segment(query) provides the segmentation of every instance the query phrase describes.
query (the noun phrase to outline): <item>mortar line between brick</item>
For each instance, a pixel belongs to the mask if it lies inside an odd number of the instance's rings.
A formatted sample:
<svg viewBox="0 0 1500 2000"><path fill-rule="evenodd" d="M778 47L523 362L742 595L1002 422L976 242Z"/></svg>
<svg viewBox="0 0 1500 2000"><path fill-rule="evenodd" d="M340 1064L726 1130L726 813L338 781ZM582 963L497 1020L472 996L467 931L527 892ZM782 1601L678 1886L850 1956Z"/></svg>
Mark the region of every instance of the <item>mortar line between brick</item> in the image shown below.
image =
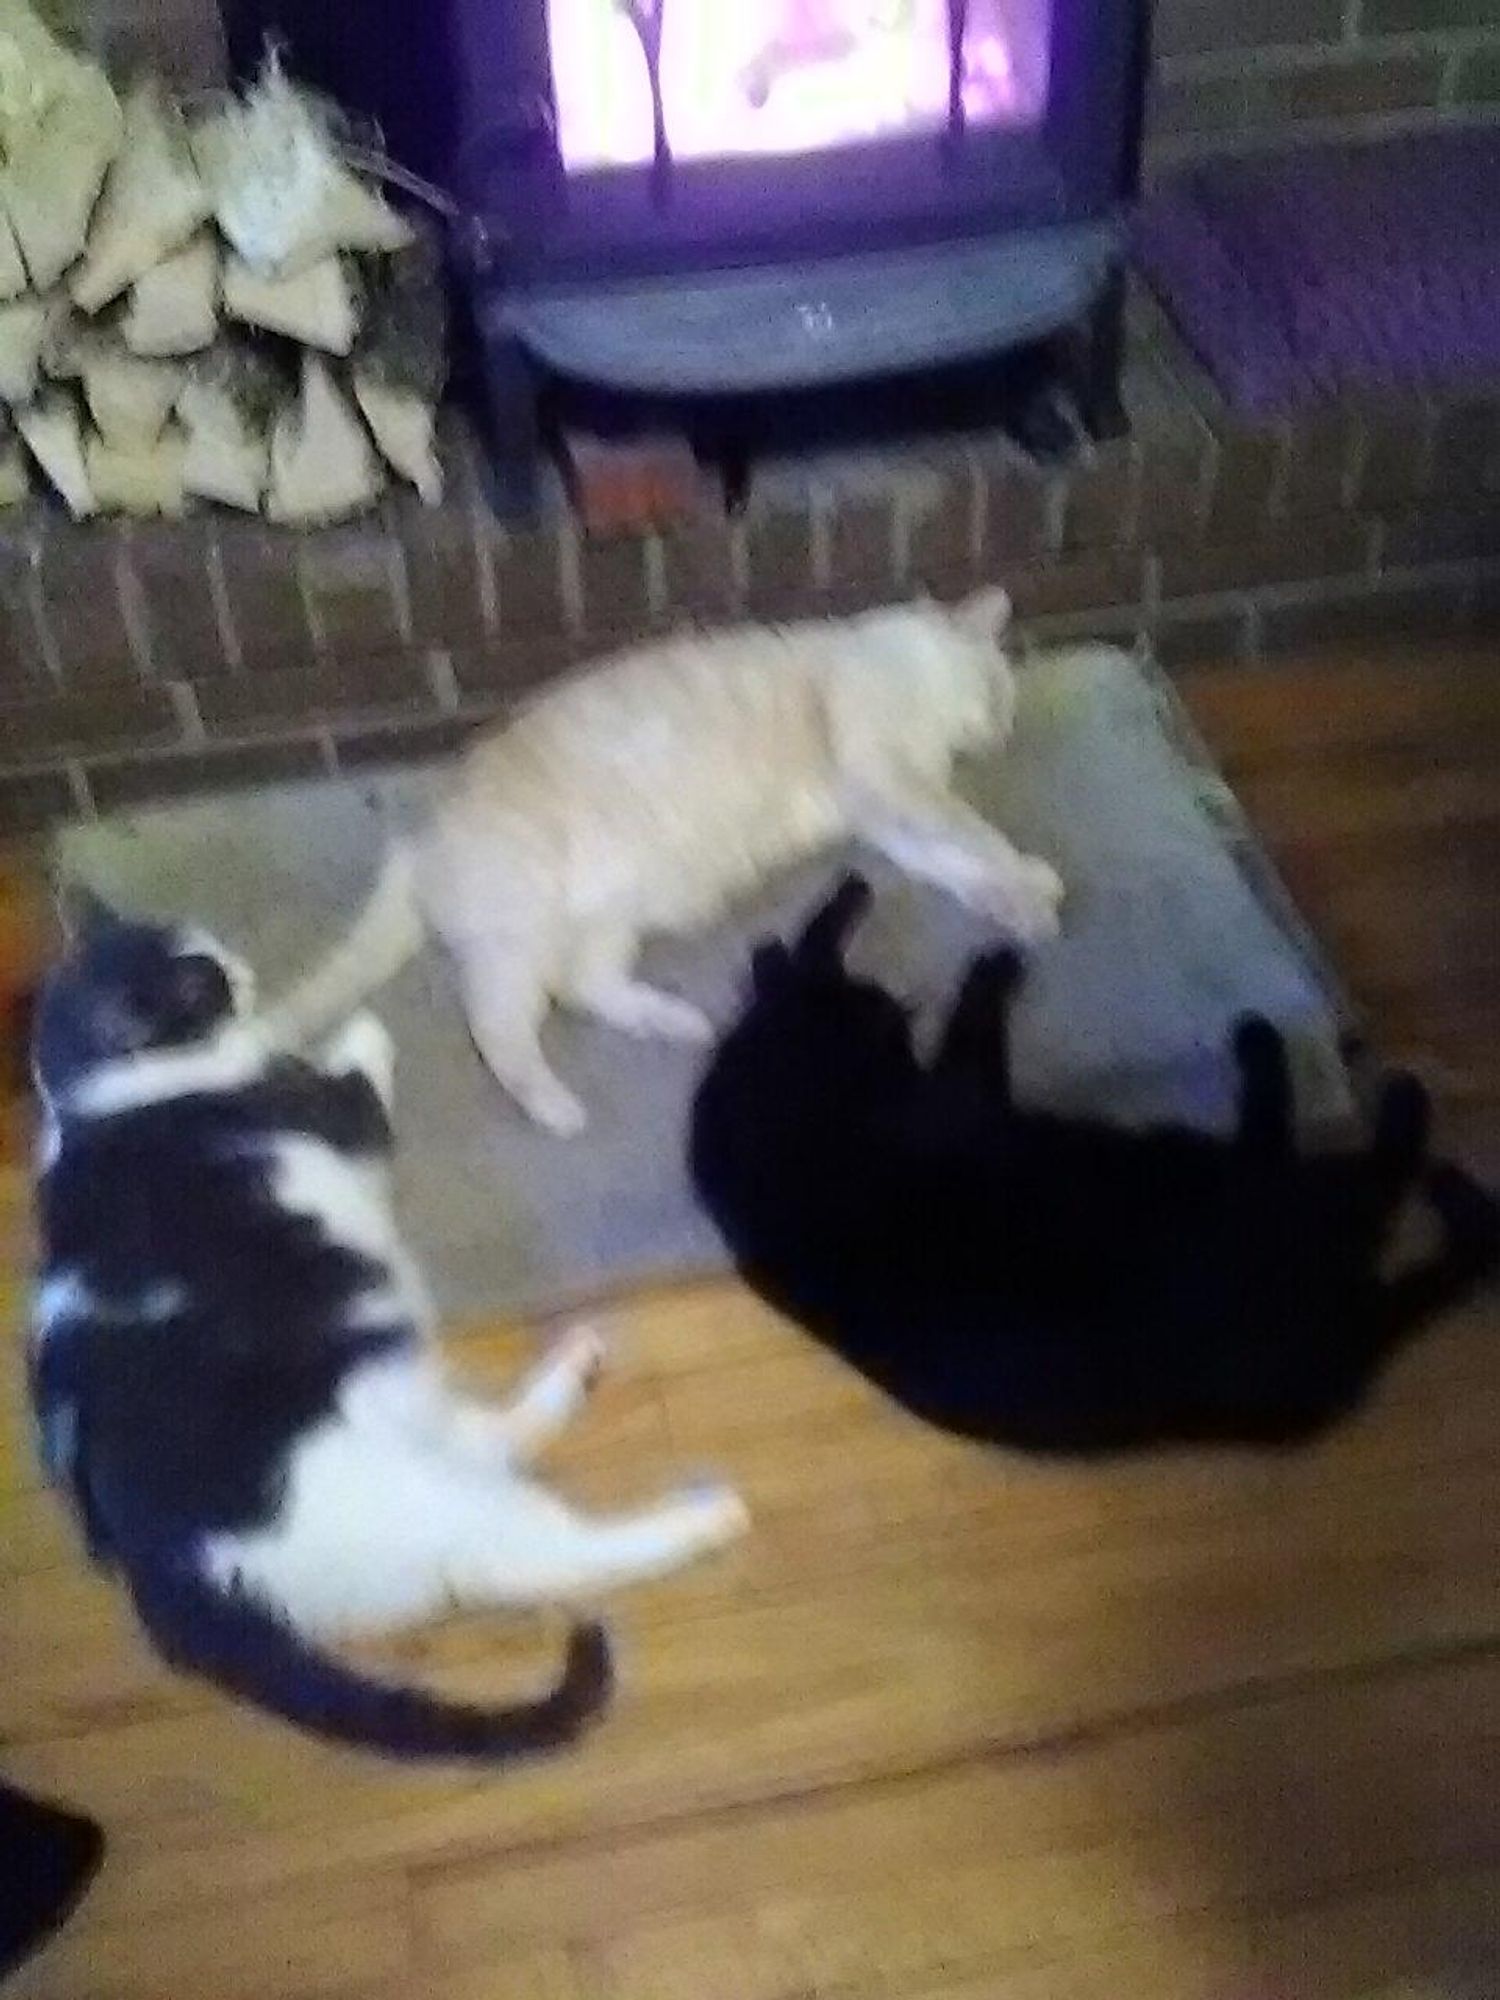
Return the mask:
<svg viewBox="0 0 1500 2000"><path fill-rule="evenodd" d="M1153 552L1148 552L1143 561L1140 600L1141 613L1149 625L1154 623L1159 616L1162 602L1162 564L1160 556Z"/></svg>
<svg viewBox="0 0 1500 2000"><path fill-rule="evenodd" d="M148 682L154 679L154 665L144 593L132 559L132 533L128 523L122 530L113 552L111 570L122 627L138 678Z"/></svg>
<svg viewBox="0 0 1500 2000"><path fill-rule="evenodd" d="M665 546L661 534L653 530L644 537L642 544L642 554L645 594L648 620L653 626L667 623L670 611L670 605Z"/></svg>
<svg viewBox="0 0 1500 2000"><path fill-rule="evenodd" d="M491 636L498 628L498 593L495 569L495 523L484 490L484 475L475 441L463 430L457 442L462 459L466 516L474 562L476 585L482 629Z"/></svg>
<svg viewBox="0 0 1500 2000"><path fill-rule="evenodd" d="M1134 546L1141 538L1145 505L1145 455L1138 438L1131 438L1130 446L1127 484L1120 539L1128 546Z"/></svg>
<svg viewBox="0 0 1500 2000"><path fill-rule="evenodd" d="M1063 549L1069 481L1066 474L1059 473L1047 476L1047 489L1043 512L1043 554L1052 557L1061 556Z"/></svg>
<svg viewBox="0 0 1500 2000"><path fill-rule="evenodd" d="M984 551L989 531L989 511L990 493L989 484L983 474L977 455L971 452L969 456L969 469L971 484L969 551L970 575L976 578L981 578Z"/></svg>
<svg viewBox="0 0 1500 2000"><path fill-rule="evenodd" d="M1436 102L1439 108L1445 110L1452 109L1458 101L1459 83L1465 52L1455 47L1447 53L1439 83Z"/></svg>
<svg viewBox="0 0 1500 2000"><path fill-rule="evenodd" d="M904 484L898 484L891 496L890 513L890 569L894 589L898 594L907 588L911 574L912 518L915 496Z"/></svg>
<svg viewBox="0 0 1500 2000"><path fill-rule="evenodd" d="M1425 500L1429 496L1436 475L1438 442L1441 418L1437 399L1428 397L1424 402L1422 435L1418 448L1417 489L1418 497Z"/></svg>
<svg viewBox="0 0 1500 2000"><path fill-rule="evenodd" d="M1291 479L1294 444L1294 429L1288 419L1278 419L1275 426L1276 456L1268 486L1266 505L1266 517L1273 521L1284 518Z"/></svg>
<svg viewBox="0 0 1500 2000"><path fill-rule="evenodd" d="M1219 437L1212 427L1205 425L1206 443L1199 475L1199 488L1194 505L1194 525L1206 534L1212 517L1215 498L1217 494L1222 457L1222 446Z"/></svg>
<svg viewBox="0 0 1500 2000"><path fill-rule="evenodd" d="M244 671L244 656L232 607L221 547L217 534L211 532L205 548L204 563L226 671L233 675Z"/></svg>
<svg viewBox="0 0 1500 2000"><path fill-rule="evenodd" d="M831 492L821 488L810 494L807 505L809 526L808 530L810 580L814 591L823 592L829 588L832 576L832 524L835 501Z"/></svg>
<svg viewBox="0 0 1500 2000"><path fill-rule="evenodd" d="M749 599L751 562L748 524L743 514L730 522L728 532L731 579L733 595L733 611L742 615Z"/></svg>
<svg viewBox="0 0 1500 2000"><path fill-rule="evenodd" d="M1213 134L1211 146L1205 147L1203 135L1188 134L1159 141L1151 150L1149 164L1155 175L1202 158L1206 151L1235 157L1262 151L1269 140L1294 136L1299 144L1369 141L1471 125L1490 127L1500 122L1500 104L1462 104L1446 107L1421 104L1382 114L1352 113L1336 117L1300 119L1293 127L1267 120Z"/></svg>
<svg viewBox="0 0 1500 2000"><path fill-rule="evenodd" d="M316 593L312 588L305 568L303 547L299 546L295 552L292 566L297 590L301 600L304 620L315 659L320 665L328 660L328 635L316 597Z"/></svg>
<svg viewBox="0 0 1500 2000"><path fill-rule="evenodd" d="M1343 469L1340 482L1340 506L1347 511L1353 508L1360 490L1371 447L1371 426L1357 414L1352 419L1354 425L1347 462Z"/></svg>
<svg viewBox="0 0 1500 2000"><path fill-rule="evenodd" d="M92 819L97 817L97 811L85 769L78 758L69 758L63 766L63 773L69 786L75 806L82 817Z"/></svg>
<svg viewBox="0 0 1500 2000"><path fill-rule="evenodd" d="M1247 656L1252 660L1259 661L1264 656L1265 636L1262 605L1253 592L1246 597L1244 625Z"/></svg>
<svg viewBox="0 0 1500 2000"><path fill-rule="evenodd" d="M1387 532L1387 524L1383 517L1377 516L1370 521L1365 574L1371 581L1378 581L1384 574L1384 557Z"/></svg>
<svg viewBox="0 0 1500 2000"><path fill-rule="evenodd" d="M392 527L387 559L388 582L394 611L397 634L403 645L409 646L414 643L415 628L405 543L399 533Z"/></svg>
<svg viewBox="0 0 1500 2000"><path fill-rule="evenodd" d="M177 678L165 683L169 699L175 712L182 735L183 746L200 747L206 742L206 734L196 690L189 682Z"/></svg>
<svg viewBox="0 0 1500 2000"><path fill-rule="evenodd" d="M461 696L450 650L443 648L429 649L425 657L428 682L439 710L446 714L456 713L460 705Z"/></svg>
<svg viewBox="0 0 1500 2000"><path fill-rule="evenodd" d="M1331 52L1336 62L1343 63L1352 51L1342 38L1337 42L1302 42L1267 44L1251 49L1218 49L1163 57L1159 65L1163 79L1173 84L1240 80L1252 67L1258 70L1270 64L1284 70L1315 71L1328 65ZM1409 56L1482 52L1496 46L1496 29L1448 27L1356 35L1354 46L1358 54L1375 62Z"/></svg>
<svg viewBox="0 0 1500 2000"><path fill-rule="evenodd" d="M582 571L581 540L576 524L566 520L554 533L556 573L559 598L565 628L575 639L584 633L586 620L586 606Z"/></svg>
<svg viewBox="0 0 1500 2000"><path fill-rule="evenodd" d="M43 665L56 686L61 689L65 684L60 650L51 626L42 579L42 559L39 546L33 541L29 551L29 563L25 585L25 592Z"/></svg>
<svg viewBox="0 0 1500 2000"><path fill-rule="evenodd" d="M1214 591L1177 595L1165 600L1160 608L1170 621L1178 616L1208 615L1229 607L1234 599L1243 599L1267 610L1310 605L1335 599L1383 599L1413 586L1477 583L1494 567L1493 558L1477 557L1425 563L1410 563L1377 572L1361 569L1319 578L1261 582L1232 591Z"/></svg>

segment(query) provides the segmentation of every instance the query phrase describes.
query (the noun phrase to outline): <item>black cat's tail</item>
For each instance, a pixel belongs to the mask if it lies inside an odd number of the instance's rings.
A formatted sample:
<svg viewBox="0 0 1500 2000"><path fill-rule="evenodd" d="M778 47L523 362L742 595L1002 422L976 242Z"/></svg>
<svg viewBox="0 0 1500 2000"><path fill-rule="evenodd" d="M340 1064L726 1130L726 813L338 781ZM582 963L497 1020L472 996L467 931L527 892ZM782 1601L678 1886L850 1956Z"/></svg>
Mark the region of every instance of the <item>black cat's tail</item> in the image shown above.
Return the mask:
<svg viewBox="0 0 1500 2000"><path fill-rule="evenodd" d="M191 1570L176 1566L136 1570L130 1579L136 1610L166 1661L322 1739L415 1759L461 1759L504 1762L558 1749L575 1739L606 1707L613 1687L608 1637L599 1624L579 1625L571 1633L562 1676L550 1692L533 1701L495 1709L453 1702L420 1690L370 1680L309 1644L281 1619L239 1591L224 1591Z"/></svg>

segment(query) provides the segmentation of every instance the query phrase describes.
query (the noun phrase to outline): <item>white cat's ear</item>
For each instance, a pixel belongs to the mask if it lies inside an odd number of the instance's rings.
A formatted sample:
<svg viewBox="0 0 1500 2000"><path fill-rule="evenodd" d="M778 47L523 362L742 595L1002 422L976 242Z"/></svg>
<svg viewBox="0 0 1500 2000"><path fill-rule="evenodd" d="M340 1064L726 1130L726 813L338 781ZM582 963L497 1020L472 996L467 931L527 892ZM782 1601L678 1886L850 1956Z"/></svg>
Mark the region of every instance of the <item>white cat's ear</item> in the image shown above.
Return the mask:
<svg viewBox="0 0 1500 2000"><path fill-rule="evenodd" d="M972 593L951 608L950 616L954 624L967 633L999 641L1011 621L1012 607L1008 593L1000 586L991 586Z"/></svg>

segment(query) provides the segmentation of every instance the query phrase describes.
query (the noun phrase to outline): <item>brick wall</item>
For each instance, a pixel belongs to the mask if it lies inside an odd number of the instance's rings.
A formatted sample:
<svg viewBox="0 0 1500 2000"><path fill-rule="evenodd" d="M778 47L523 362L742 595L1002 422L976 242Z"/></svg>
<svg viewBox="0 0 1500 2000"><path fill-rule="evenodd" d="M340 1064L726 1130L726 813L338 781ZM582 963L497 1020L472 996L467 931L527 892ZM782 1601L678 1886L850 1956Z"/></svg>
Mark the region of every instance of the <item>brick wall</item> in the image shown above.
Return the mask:
<svg viewBox="0 0 1500 2000"><path fill-rule="evenodd" d="M0 830L203 787L441 752L528 687L579 657L693 620L810 615L887 600L921 586L953 594L980 580L1005 580L1034 635L1148 636L1169 663L1262 653L1344 634L1500 631L1500 398L1438 406L1427 400L1326 411L1300 422L1247 428L1230 421L1153 320L1138 326L1128 384L1135 434L1065 473L1045 476L981 441L899 458L856 485L835 469L764 481L751 517L730 524L707 495L701 513L669 535L590 540L565 520L513 537L490 518L463 430L448 439L451 496L435 511L396 501L373 523L302 537L216 514L173 525L71 524L43 506L0 520ZM1212 138L1305 128L1326 116L1390 118L1397 100L1426 93L1417 114L1500 90L1500 0L1160 0L1159 150L1212 127ZM93 0L97 31L175 42L181 62L213 64L207 0Z"/></svg>
<svg viewBox="0 0 1500 2000"><path fill-rule="evenodd" d="M1303 136L1371 131L1500 115L1500 0L1157 0L1155 22L1156 71L1147 121L1151 159L1164 163L1187 152L1282 143Z"/></svg>
<svg viewBox="0 0 1500 2000"><path fill-rule="evenodd" d="M0 532L0 824L13 828L208 786L366 765L441 751L569 661L695 620L809 615L884 601L920 586L954 595L982 580L1005 580L1032 636L1148 636L1169 664L1264 652L1346 634L1500 631L1500 402L1337 409L1300 424L1248 429L1213 420L1149 352L1131 365L1136 435L1066 473L1045 475L982 443L946 448L849 487L815 477L770 490L746 519L730 523L710 504L670 534L591 540L566 519L517 535L496 526L454 439L455 493L435 511L395 502L376 523L307 537L216 516L169 526L69 525L48 514Z"/></svg>

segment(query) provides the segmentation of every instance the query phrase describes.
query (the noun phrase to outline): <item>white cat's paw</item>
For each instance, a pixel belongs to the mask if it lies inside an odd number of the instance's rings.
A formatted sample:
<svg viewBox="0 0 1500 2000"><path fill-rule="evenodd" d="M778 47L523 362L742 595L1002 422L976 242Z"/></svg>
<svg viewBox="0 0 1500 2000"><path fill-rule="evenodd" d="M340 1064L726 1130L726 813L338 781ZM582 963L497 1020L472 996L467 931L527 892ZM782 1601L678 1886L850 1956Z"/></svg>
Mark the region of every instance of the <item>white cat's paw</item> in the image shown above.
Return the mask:
<svg viewBox="0 0 1500 2000"><path fill-rule="evenodd" d="M1025 858L1018 869L996 883L982 902L982 910L1021 945L1036 945L1058 937L1061 927L1059 907L1065 892L1061 877L1049 863L1035 858Z"/></svg>
<svg viewBox="0 0 1500 2000"><path fill-rule="evenodd" d="M625 1032L644 1039L657 1039L689 1045L705 1045L713 1039L713 1027L706 1014L694 1004L680 997L640 986L621 996L613 1003L611 1018L614 1025Z"/></svg>
<svg viewBox="0 0 1500 2000"><path fill-rule="evenodd" d="M1054 909L1060 906L1066 895L1065 883L1056 868L1040 857L1028 856L1023 859L1022 873L1029 893L1041 900L1050 903Z"/></svg>
<svg viewBox="0 0 1500 2000"><path fill-rule="evenodd" d="M587 1112L577 1097L555 1078L547 1082L532 1084L521 1099L522 1107L532 1122L557 1137L564 1138L577 1136L586 1129L588 1122Z"/></svg>

